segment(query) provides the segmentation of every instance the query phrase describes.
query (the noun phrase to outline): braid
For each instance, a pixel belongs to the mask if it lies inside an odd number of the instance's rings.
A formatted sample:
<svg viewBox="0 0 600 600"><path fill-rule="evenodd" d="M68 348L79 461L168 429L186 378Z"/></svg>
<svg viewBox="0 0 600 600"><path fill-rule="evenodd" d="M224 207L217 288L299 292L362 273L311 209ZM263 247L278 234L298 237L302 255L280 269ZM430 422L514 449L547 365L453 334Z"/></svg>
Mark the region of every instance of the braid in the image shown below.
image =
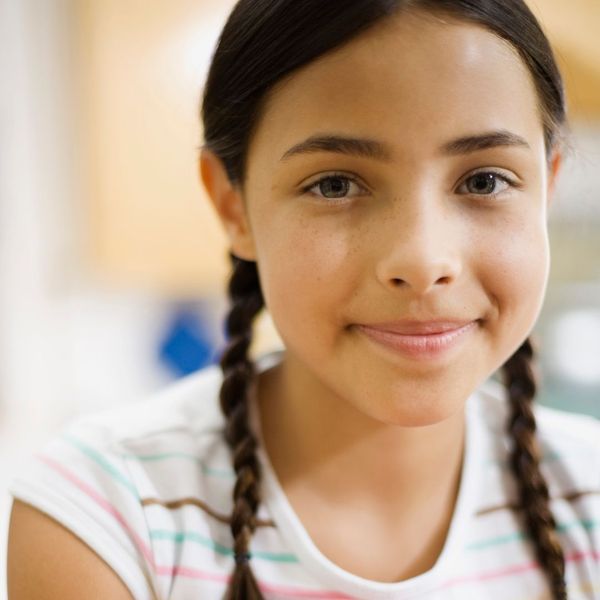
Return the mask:
<svg viewBox="0 0 600 600"><path fill-rule="evenodd" d="M257 442L249 427L248 416L248 390L255 377L254 365L247 355L252 337L252 322L264 305L256 263L242 260L230 254L233 270L228 290L232 306L226 321L226 328L229 341L220 362L224 374L220 395L221 408L226 418L225 438L233 453L233 463L237 478L233 493L234 503L231 520L231 530L234 541L235 569L226 594L227 600L259 600L263 599L249 564L249 545L256 526L256 514L260 499L260 467L255 453ZM539 469L540 455L539 445L535 436L536 426L532 405L537 386L533 369L534 349L528 338L503 367L512 411L508 426L514 445L511 457L511 465L520 489L520 504L523 510L525 525L535 544L537 559L549 577L554 600L566 600L565 558L556 533L556 522L550 510L548 487Z"/></svg>
<svg viewBox="0 0 600 600"><path fill-rule="evenodd" d="M548 487L539 467L541 453L536 435L536 425L532 404L537 387L534 369L534 349L531 342L528 338L503 367L505 383L508 389L512 413L507 426L514 445L511 456L511 468L517 480L520 494L520 505L523 511L524 524L535 545L537 559L548 576L554 600L566 600L565 559L556 531L556 523L550 509Z"/></svg>
<svg viewBox="0 0 600 600"><path fill-rule="evenodd" d="M235 568L226 595L227 600L263 600L249 563L250 557L249 548L251 539L256 527L256 514L260 499L260 467L256 454L257 442L249 427L248 408L248 390L255 377L254 365L248 356L248 351L252 337L252 322L264 305L256 263L242 260L230 253L233 269L228 290L232 305L226 321L226 330L228 342L220 362L223 373L223 381L220 393L221 409L226 418L225 437L233 456L233 464L237 477L233 492L233 507L231 517L231 530L234 542Z"/></svg>

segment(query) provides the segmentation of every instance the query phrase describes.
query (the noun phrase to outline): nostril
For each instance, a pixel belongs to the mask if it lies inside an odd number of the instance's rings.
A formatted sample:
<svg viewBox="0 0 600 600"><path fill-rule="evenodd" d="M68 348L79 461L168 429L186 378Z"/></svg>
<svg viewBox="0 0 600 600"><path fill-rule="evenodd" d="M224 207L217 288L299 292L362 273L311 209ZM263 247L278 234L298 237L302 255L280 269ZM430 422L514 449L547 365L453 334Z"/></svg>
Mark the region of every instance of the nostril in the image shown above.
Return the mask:
<svg viewBox="0 0 600 600"><path fill-rule="evenodd" d="M439 278L436 283L439 284L446 284L450 283L452 277L446 276L443 277Z"/></svg>

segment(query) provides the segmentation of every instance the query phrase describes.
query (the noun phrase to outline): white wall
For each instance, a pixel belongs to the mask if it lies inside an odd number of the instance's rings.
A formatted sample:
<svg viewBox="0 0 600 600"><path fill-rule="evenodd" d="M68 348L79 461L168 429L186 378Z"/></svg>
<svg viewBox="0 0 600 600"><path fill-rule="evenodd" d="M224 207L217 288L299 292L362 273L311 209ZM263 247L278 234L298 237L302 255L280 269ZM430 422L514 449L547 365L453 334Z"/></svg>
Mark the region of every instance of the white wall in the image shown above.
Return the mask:
<svg viewBox="0 0 600 600"><path fill-rule="evenodd" d="M76 132L70 117L74 109L70 78L69 7L68 0L2 0L0 7L0 196L0 584L0 598L4 597L5 540L10 502L4 487L21 462L72 414L145 394L168 380L150 353L151 339L163 323L164 303L140 292L110 291L85 278L78 265L78 225Z"/></svg>
<svg viewBox="0 0 600 600"><path fill-rule="evenodd" d="M73 81L73 0L0 0L0 247L0 600L5 599L5 547L10 499L5 487L24 461L74 415L141 399L149 392L167 384L173 377L157 362L156 347L171 314L173 302L152 290L115 288L92 276L81 262L84 244L84 206L81 158L78 150L81 146L76 88ZM259 353L272 345L274 335L269 319L261 320L254 350ZM219 340L223 305L219 296L205 308L213 313L213 336Z"/></svg>

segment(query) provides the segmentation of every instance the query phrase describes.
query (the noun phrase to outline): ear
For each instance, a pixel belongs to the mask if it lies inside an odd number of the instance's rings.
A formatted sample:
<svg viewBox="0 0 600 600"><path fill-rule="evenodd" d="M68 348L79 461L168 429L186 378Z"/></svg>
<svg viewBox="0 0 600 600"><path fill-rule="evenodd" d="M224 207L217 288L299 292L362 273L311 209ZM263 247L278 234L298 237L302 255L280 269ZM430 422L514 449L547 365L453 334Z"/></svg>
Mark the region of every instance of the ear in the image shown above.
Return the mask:
<svg viewBox="0 0 600 600"><path fill-rule="evenodd" d="M223 162L211 151L206 148L202 148L199 163L200 177L228 237L231 245L231 250L234 255L245 260L256 261L253 236L250 227L242 194L239 188L231 183Z"/></svg>
<svg viewBox="0 0 600 600"><path fill-rule="evenodd" d="M553 151L549 164L547 187L547 193L548 205L553 201L557 180L562 166L563 156L558 148Z"/></svg>

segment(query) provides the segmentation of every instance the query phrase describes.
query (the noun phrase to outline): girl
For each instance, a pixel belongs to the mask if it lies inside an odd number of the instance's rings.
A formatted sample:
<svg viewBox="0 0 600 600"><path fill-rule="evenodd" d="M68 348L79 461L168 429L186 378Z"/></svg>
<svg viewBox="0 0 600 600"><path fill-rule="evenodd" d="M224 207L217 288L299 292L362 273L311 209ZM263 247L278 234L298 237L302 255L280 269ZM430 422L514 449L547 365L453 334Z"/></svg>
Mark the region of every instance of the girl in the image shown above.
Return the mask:
<svg viewBox="0 0 600 600"><path fill-rule="evenodd" d="M233 268L229 289L232 305L227 321L229 340L219 371L212 367L183 380L144 404L80 421L47 448L15 483L9 554L10 600L58 598L167 599L229 598L494 599L526 600L599 598L600 428L596 420L535 406L534 350L528 337L540 312L548 275L547 208L560 165L565 113L562 83L547 41L523 0L240 0L228 20L213 59L203 102L205 137L200 163L202 180L230 238ZM286 350L259 358L256 368L249 356L252 322L266 305ZM500 368L505 387L486 380Z"/></svg>

